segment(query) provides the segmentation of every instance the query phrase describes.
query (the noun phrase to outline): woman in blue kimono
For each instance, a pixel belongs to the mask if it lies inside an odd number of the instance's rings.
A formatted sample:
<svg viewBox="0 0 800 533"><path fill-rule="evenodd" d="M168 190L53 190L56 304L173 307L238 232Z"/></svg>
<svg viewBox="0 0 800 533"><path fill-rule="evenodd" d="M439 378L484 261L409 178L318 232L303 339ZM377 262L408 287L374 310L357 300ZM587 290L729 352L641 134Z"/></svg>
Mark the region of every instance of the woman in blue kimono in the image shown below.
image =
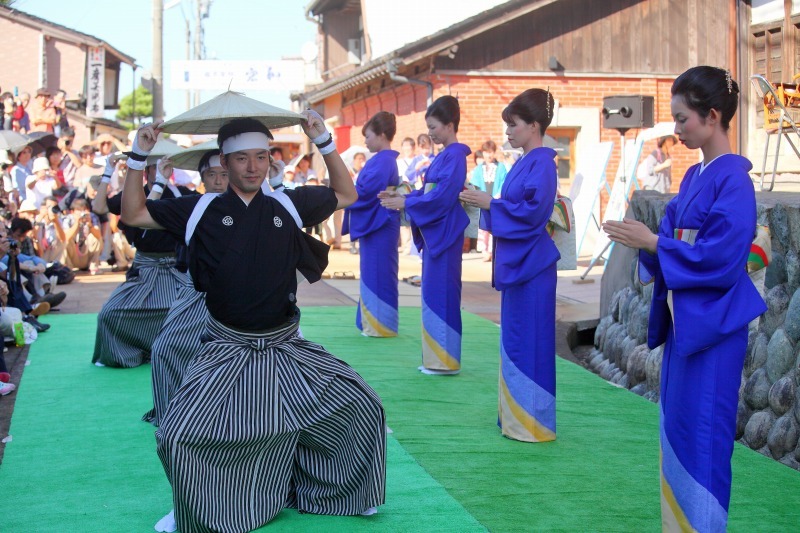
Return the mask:
<svg viewBox="0 0 800 533"><path fill-rule="evenodd" d="M523 156L515 163L503 184L498 198L485 191L463 191L460 196L464 202L481 208L481 228L493 233L494 253L493 285L501 294L501 325L498 423L504 436L526 442L552 441L556 439L555 384L555 338L557 263L560 255L546 228L553 211L558 182L554 150L542 146L544 134L551 121L554 102L549 92L541 89L529 89L514 98L502 114L509 143L515 148L523 148Z"/></svg>
<svg viewBox="0 0 800 533"><path fill-rule="evenodd" d="M398 325L398 273L399 267L398 248L400 221L399 212L387 209L380 204L377 194L388 188L394 188L400 183L396 161L399 153L389 148L396 132L396 119L392 113L381 111L372 117L362 128L367 148L375 154L364 166L359 174L356 186L358 200L345 210L342 233L351 235L351 241L360 241L360 298L356 316L356 325L366 337L397 337Z"/></svg>
<svg viewBox="0 0 800 533"><path fill-rule="evenodd" d="M661 492L662 525L665 530L725 531L730 497L731 469L739 389L748 336L748 323L767 309L745 269L756 226L756 204L753 186L748 171L753 167L749 161L731 152L727 132L738 103L739 88L728 71L703 65L686 71L673 82L671 108L676 123L675 134L687 148L701 149L704 160L688 169L677 196L669 202L657 235L635 220L604 223L604 229L613 241L639 250L639 275L642 282L655 281L648 331L648 345L652 348L665 343L660 390Z"/></svg>
<svg viewBox="0 0 800 533"><path fill-rule="evenodd" d="M410 221L415 245L422 253L422 365L418 369L427 374L456 374L460 371L462 324L460 311L462 262L461 253L464 235L469 219L458 199L466 181L466 158L470 153L469 147L458 142L457 133L460 120L460 109L457 99L451 96L444 96L437 99L426 111L426 123L433 143L445 145L426 171L422 190L413 191L404 197L390 191L384 191L379 196L384 207L397 210L405 209L406 216Z"/></svg>

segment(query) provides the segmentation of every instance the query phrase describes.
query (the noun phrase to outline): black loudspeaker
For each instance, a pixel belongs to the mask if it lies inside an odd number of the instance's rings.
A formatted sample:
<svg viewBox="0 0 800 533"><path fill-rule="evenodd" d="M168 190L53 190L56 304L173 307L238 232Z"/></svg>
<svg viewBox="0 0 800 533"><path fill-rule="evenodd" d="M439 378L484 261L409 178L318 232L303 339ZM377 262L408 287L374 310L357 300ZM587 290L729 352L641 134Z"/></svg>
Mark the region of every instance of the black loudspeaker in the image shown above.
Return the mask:
<svg viewBox="0 0 800 533"><path fill-rule="evenodd" d="M603 97L603 128L626 130L634 128L649 128L654 126L654 97L639 95L619 95Z"/></svg>

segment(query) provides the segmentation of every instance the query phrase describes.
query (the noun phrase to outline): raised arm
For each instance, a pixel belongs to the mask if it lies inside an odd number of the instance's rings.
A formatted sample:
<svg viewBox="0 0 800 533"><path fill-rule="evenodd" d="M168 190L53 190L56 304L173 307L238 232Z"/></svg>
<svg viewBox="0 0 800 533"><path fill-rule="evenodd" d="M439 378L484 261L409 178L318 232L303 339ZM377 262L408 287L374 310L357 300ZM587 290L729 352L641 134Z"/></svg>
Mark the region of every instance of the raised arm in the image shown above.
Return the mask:
<svg viewBox="0 0 800 533"><path fill-rule="evenodd" d="M171 162L166 157L158 160L157 164L156 179L147 198L149 200L156 200L160 199L165 189L168 185L168 182L173 173L173 167Z"/></svg>
<svg viewBox="0 0 800 533"><path fill-rule="evenodd" d="M347 168L338 152L330 134L325 127L322 117L316 112L312 110L307 110L302 113L306 120L301 125L305 133L317 146L323 156L328 172L330 182L329 186L334 190L338 201L337 209L347 208L357 200L358 196Z"/></svg>
<svg viewBox="0 0 800 533"><path fill-rule="evenodd" d="M163 229L151 216L146 206L146 199L142 185L143 172L145 168L147 156L153 148L161 131L159 127L161 122L145 125L139 129L133 143L132 152L127 162L128 170L122 195L121 221L130 226L149 229Z"/></svg>
<svg viewBox="0 0 800 533"><path fill-rule="evenodd" d="M103 215L109 212L107 200L108 200L108 190L111 178L116 164L116 160L112 154L106 160L105 168L100 182L98 186L96 195L92 202L92 211L98 215Z"/></svg>

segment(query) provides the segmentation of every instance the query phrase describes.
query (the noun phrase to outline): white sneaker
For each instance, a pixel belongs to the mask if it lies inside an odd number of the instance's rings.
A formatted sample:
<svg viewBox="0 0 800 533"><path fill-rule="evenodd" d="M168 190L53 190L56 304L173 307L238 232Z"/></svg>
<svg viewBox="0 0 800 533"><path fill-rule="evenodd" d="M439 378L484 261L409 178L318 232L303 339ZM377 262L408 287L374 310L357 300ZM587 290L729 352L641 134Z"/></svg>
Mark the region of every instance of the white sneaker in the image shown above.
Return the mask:
<svg viewBox="0 0 800 533"><path fill-rule="evenodd" d="M16 389L16 385L15 385L11 383L0 383L0 396L4 396L12 392Z"/></svg>

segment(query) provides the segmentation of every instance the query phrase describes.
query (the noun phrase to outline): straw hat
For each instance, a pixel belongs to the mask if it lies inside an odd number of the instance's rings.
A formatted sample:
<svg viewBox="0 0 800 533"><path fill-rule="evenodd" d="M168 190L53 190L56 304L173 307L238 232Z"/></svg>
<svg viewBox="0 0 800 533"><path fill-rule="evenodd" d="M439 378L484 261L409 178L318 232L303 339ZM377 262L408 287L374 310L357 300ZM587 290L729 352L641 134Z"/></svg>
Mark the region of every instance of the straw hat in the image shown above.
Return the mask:
<svg viewBox="0 0 800 533"><path fill-rule="evenodd" d="M189 148L182 150L175 154L170 156L170 160L175 168L196 171L201 160L207 152L214 150L220 150L216 138Z"/></svg>
<svg viewBox="0 0 800 533"><path fill-rule="evenodd" d="M147 165L155 165L159 159L171 156L180 152L181 148L174 142L165 138L160 138L158 140L148 156L146 162Z"/></svg>
<svg viewBox="0 0 800 533"><path fill-rule="evenodd" d="M34 160L32 170L34 174L39 171L46 170L50 170L50 165L48 159L45 157L39 157Z"/></svg>
<svg viewBox="0 0 800 533"><path fill-rule="evenodd" d="M231 91L227 91L211 100L192 109L164 123L161 129L168 133L207 134L217 133L221 126L234 119L243 118L252 118L259 121L268 128L278 128L300 124L304 120L303 116L297 113L272 106L247 97L242 94Z"/></svg>
<svg viewBox="0 0 800 533"><path fill-rule="evenodd" d="M26 199L21 202L17 212L37 212L39 211L32 199Z"/></svg>

